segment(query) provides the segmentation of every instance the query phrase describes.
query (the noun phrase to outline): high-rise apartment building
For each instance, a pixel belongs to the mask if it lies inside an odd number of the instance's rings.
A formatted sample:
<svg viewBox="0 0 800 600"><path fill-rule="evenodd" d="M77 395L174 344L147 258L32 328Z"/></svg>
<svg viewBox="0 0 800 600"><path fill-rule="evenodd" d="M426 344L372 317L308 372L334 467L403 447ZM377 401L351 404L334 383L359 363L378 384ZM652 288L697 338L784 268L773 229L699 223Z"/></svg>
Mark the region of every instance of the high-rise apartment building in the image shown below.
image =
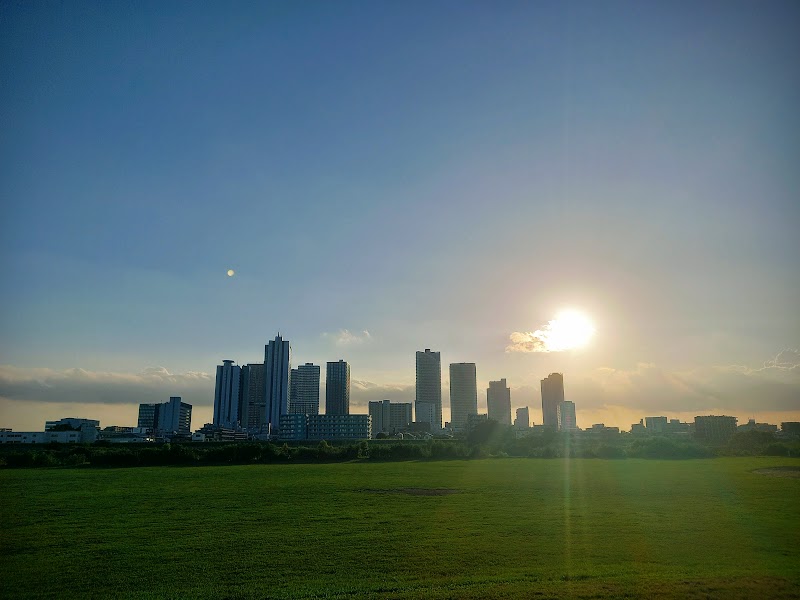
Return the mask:
<svg viewBox="0 0 800 600"><path fill-rule="evenodd" d="M391 404L389 400L384 400L380 401L370 401L368 404L368 413L371 419L372 435L373 438L380 433L390 433L391 423Z"/></svg>
<svg viewBox="0 0 800 600"><path fill-rule="evenodd" d="M515 428L520 429L529 429L530 423L529 410L527 406L523 407L517 408L516 413L516 417L514 423Z"/></svg>
<svg viewBox="0 0 800 600"><path fill-rule="evenodd" d="M150 429L155 433L177 433L183 435L191 435L191 421L192 405L182 402L181 397L171 397L168 402L156 404L140 404L139 409L137 427Z"/></svg>
<svg viewBox="0 0 800 600"><path fill-rule="evenodd" d="M241 396L240 392L241 374L241 368L235 365L233 360L223 360L223 364L216 367L216 379L214 403L213 424L218 427L235 428L239 427L240 421L240 410Z"/></svg>
<svg viewBox="0 0 800 600"><path fill-rule="evenodd" d="M396 433L407 429L413 420L412 411L412 403L398 403L392 402L390 405L390 433Z"/></svg>
<svg viewBox="0 0 800 600"><path fill-rule="evenodd" d="M450 378L450 405L451 411L450 426L455 430L462 431L466 429L468 414L477 414L477 396L476 367L475 363L452 363L449 368Z"/></svg>
<svg viewBox="0 0 800 600"><path fill-rule="evenodd" d="M291 370L289 412L291 414L319 414L320 380L320 366L311 363L307 363Z"/></svg>
<svg viewBox="0 0 800 600"><path fill-rule="evenodd" d="M326 375L326 414L331 415L349 415L350 388L350 365L342 359L336 362L327 362Z"/></svg>
<svg viewBox="0 0 800 600"><path fill-rule="evenodd" d="M249 363L241 368L241 403L240 426L250 432L260 432L267 422L266 414L265 389L265 365L261 363Z"/></svg>
<svg viewBox="0 0 800 600"><path fill-rule="evenodd" d="M541 381L541 389L542 405L543 425L554 430L558 429L558 423L557 408L558 404L564 401L564 393L563 374L559 373L552 373L546 378Z"/></svg>
<svg viewBox="0 0 800 600"><path fill-rule="evenodd" d="M268 431L270 435L277 436L280 430L280 415L288 414L289 402L291 362L291 348L288 341L277 335L274 340L270 340L265 347L265 373L264 377L265 389L265 417L266 421L261 429Z"/></svg>
<svg viewBox="0 0 800 600"><path fill-rule="evenodd" d="M487 400L488 418L494 420L503 425L507 426L511 426L511 411L510 388L507 387L505 378L498 381L490 381L487 391Z"/></svg>
<svg viewBox="0 0 800 600"><path fill-rule="evenodd" d="M157 429L164 433L177 433L183 435L191 435L191 419L192 407L189 403L182 402L181 397L171 397L169 401L161 405L158 425Z"/></svg>
<svg viewBox="0 0 800 600"><path fill-rule="evenodd" d="M441 373L441 366L440 353L425 348L424 352L416 351L416 395L415 402L416 422L430 419L432 431L439 431L442 427ZM431 410L427 407L421 405L431 405L433 416L430 417Z"/></svg>
<svg viewBox="0 0 800 600"><path fill-rule="evenodd" d="M158 415L161 404L139 404L137 427L140 428L149 429L155 432L158 419Z"/></svg>
<svg viewBox="0 0 800 600"><path fill-rule="evenodd" d="M557 413L558 431L571 431L577 429L576 421L575 404L570 401L562 401L557 406Z"/></svg>

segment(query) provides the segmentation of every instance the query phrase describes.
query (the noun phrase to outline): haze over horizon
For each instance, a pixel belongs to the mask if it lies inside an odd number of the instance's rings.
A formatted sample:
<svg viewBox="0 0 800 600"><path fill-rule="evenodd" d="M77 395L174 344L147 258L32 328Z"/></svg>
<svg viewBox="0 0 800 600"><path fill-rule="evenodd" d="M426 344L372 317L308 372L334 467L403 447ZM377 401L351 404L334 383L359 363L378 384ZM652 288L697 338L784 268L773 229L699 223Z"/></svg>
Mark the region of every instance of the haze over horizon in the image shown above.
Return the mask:
<svg viewBox="0 0 800 600"><path fill-rule="evenodd" d="M0 249L5 276L0 331L0 427L40 431L45 420L71 416L101 419L101 425L135 425L136 405L181 396L194 406L193 429L211 420L215 367L223 359L261 363L264 344L279 331L292 343L294 364L324 363L344 358L352 365L352 412L365 412L368 400L414 401L414 351L441 351L445 421L448 417L447 364L476 362L480 408L489 380L508 379L513 407L529 405L533 422L541 423L539 380L551 372L564 372L566 397L576 403L578 426L601 422L626 429L645 415L725 414L771 422L800 419L799 145L800 70L799 6L792 2L656 5L633 3L454 3L271 2L230 5L6 4L0 6L0 139L2 219ZM529 336L567 308L589 316L597 332L582 349L538 353Z"/></svg>

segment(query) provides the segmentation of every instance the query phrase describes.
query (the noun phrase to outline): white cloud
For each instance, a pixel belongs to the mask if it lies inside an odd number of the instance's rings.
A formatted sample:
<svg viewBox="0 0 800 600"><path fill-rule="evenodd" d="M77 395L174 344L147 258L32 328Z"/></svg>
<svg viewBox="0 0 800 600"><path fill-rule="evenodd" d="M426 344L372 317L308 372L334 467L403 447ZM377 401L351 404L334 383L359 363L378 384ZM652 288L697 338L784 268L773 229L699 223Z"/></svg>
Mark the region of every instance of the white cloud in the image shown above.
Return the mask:
<svg viewBox="0 0 800 600"><path fill-rule="evenodd" d="M534 352L547 352L546 347L546 341L541 337L542 331L538 330L535 332L514 332L510 334L509 339L510 343L506 348L506 352L521 352L525 353Z"/></svg>
<svg viewBox="0 0 800 600"><path fill-rule="evenodd" d="M360 332L353 333L347 329L342 329L338 332L334 333L323 333L321 337L328 339L332 339L337 346L346 346L362 344L371 340L371 334L367 329Z"/></svg>

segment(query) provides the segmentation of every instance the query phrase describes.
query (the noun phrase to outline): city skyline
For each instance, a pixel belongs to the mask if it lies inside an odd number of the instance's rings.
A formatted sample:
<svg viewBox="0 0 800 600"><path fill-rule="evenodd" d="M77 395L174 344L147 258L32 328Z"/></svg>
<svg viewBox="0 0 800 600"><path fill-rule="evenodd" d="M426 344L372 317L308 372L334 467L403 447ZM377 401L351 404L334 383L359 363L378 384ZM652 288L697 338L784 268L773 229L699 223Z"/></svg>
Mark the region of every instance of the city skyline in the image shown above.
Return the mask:
<svg viewBox="0 0 800 600"><path fill-rule="evenodd" d="M566 374L567 399L576 403L578 427L601 423L626 428L650 413L690 420L694 415L722 414L771 422L800 421L800 272L797 268L800 176L793 160L800 152L797 5L777 2L766 8L735 0L725 6L611 3L419 4L271 4L130 7L5 3L0 21L0 51L7 60L0 88L3 165L0 255L5 270L0 321L0 426L22 430L63 414L92 415L105 423L135 422L137 406L180 395L193 405L195 422L212 422L216 364L232 356L244 367L264 360L259 347L280 327L303 361L319 365L341 357L352 365L350 412L365 413L370 400L416 401L414 352L427 347L442 353L440 421L449 421L449 363L477 364L478 411L484 413L488 381L507 378L513 409L527 405L538 424L541 379L554 372ZM279 417L284 391L270 410L257 388L265 374L248 369L248 409L256 420Z"/></svg>

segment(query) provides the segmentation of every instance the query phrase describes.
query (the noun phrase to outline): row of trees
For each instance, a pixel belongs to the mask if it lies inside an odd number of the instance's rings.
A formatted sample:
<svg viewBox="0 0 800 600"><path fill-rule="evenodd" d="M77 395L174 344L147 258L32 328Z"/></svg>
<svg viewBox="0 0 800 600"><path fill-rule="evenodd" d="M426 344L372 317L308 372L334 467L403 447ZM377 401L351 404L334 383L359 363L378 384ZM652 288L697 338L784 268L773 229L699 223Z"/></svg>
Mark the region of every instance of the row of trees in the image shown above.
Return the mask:
<svg viewBox="0 0 800 600"><path fill-rule="evenodd" d="M624 459L629 458L664 459L710 458L716 456L800 456L800 442L778 443L770 433L757 432L737 433L725 447L712 448L692 442L660 437L635 439L625 438L595 440L553 432L519 438L509 429L490 421L477 426L464 440L432 440L424 442L413 442L392 440L336 444L322 441L316 444L230 443L139 445L110 445L101 443L90 445L52 445L37 447L4 447L0 456L0 466L9 467L89 466L105 467L161 466L174 465L263 464L293 462L327 462L361 460L380 460L384 461L465 459L495 457Z"/></svg>

